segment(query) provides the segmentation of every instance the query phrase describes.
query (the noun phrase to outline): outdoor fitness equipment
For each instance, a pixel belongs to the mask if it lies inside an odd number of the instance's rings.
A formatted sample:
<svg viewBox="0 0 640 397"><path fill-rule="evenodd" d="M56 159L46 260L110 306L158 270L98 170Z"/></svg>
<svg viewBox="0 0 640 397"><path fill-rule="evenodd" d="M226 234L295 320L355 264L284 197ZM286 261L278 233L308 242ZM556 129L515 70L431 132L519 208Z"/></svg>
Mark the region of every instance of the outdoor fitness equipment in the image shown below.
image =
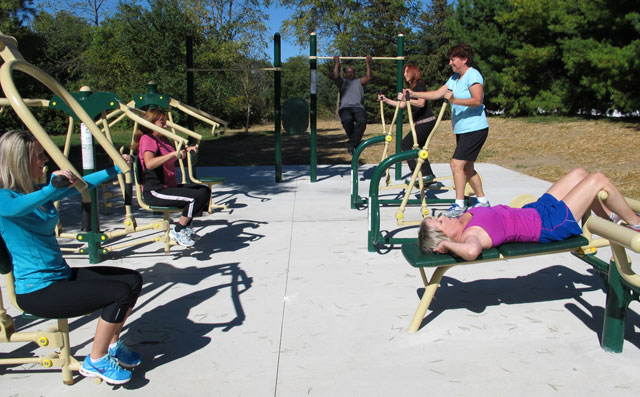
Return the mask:
<svg viewBox="0 0 640 397"><path fill-rule="evenodd" d="M86 183L78 172L60 151L32 114L16 88L13 78L13 71L17 70L27 74L39 81L64 100L87 126L91 133L125 174L131 169L115 149L111 146L90 117L71 95L56 80L38 68L26 62L18 50L15 38L0 33L0 55L5 62L0 68L0 83L7 99L16 113L40 143L49 155L61 169L69 169L79 178L76 187L82 193L83 201L89 201ZM59 348L60 352L41 357L11 358L0 360L1 364L37 363L47 368L57 366L62 368L63 382L67 384L73 384L73 371L79 370L81 364L70 354L68 319L58 319L58 327L51 327L43 332L16 332L13 319L6 314L0 292L0 342L23 342L34 341L43 347ZM14 297L13 282L10 254L3 242L0 246L0 273L5 274L10 297Z"/></svg>
<svg viewBox="0 0 640 397"><path fill-rule="evenodd" d="M139 187L139 179L134 176L137 196L140 207L152 211L162 212L164 215L161 221L153 221L144 225L138 225L132 210L132 187L131 180L124 184L120 179L120 185L124 200L125 210L124 228L110 231L98 232L99 239L102 242L126 236L133 233L151 230L160 231L159 235L155 235L129 242L100 247L97 255L129 247L152 242L163 242L165 252L169 252L171 246L175 245L169 237L170 219L170 213L182 210L174 207L149 207L142 200ZM120 99L114 93L94 93L98 97L98 101L93 101L95 106L91 111L95 113L100 112L102 118L97 122L103 126L102 130L111 143L110 125L106 109L116 109L110 113L112 116L121 114L134 121L134 131L141 124L164 135L173 140L179 151L187 143L187 139L170 132L147 121L142 118L143 111L124 105ZM60 231L59 238L74 238L81 242L86 241L86 234L64 233ZM168 123L174 128L194 138L199 140L201 136L185 128L173 123ZM88 249L91 258L92 252L91 247L82 246L78 248L64 249L72 252L83 253ZM58 105L55 97L51 100L52 107L57 107L73 115L72 111L64 106ZM92 208L92 225L98 225L96 209ZM99 226L91 228L98 231ZM91 90L84 88L85 93ZM66 141L70 141L69 134ZM138 170L134 168L134 173Z"/></svg>
<svg viewBox="0 0 640 397"><path fill-rule="evenodd" d="M309 58L310 68L310 129L311 133L310 142L310 178L311 182L317 182L317 59L333 59L333 57L321 56L317 56L317 41L316 32L310 33L310 54ZM397 41L398 48L396 57L372 57L372 60L395 60L397 63L397 92L402 91L403 87L404 47L404 38L403 34L397 34ZM396 121L396 153L401 152L400 142L402 138L402 109L399 109ZM340 59L346 59L363 60L367 57L356 56L354 57L346 56L341 56ZM401 167L396 167L395 180L401 180Z"/></svg>
<svg viewBox="0 0 640 397"><path fill-rule="evenodd" d="M228 123L203 111L181 103L167 94L159 94L157 90L157 82L151 81L147 85L148 91L145 95L138 94L134 95L133 101L136 109L140 109L151 106L158 106L168 110L168 125L175 135L177 129L188 135L191 138L195 139L195 145L199 146L203 137L190 129L185 129L174 123L171 110L175 108L206 123L212 125L212 135L216 135L215 130L216 126L223 125L223 133ZM222 184L226 181L226 177L204 176L196 177L195 166L193 158L193 153L189 152L187 159L187 173L185 170L183 159L179 157L179 163L181 171L182 183L186 183L186 174L188 173L189 179L194 183L207 185L211 191L212 185ZM226 210L229 206L215 204L212 197L209 202L208 209L208 213L212 213L214 209ZM133 132L135 133L137 125L134 124ZM168 102L168 107L164 102Z"/></svg>
<svg viewBox="0 0 640 397"><path fill-rule="evenodd" d="M158 83L152 80L147 83L147 93L143 94L134 94L133 99L136 108L140 109L149 106L157 106L168 110L169 120L173 121L171 110L176 109L200 121L210 125L212 127L211 132L212 136L224 133L228 125L227 122L204 111L188 105L184 104L167 94L162 94L157 91ZM216 128L222 127L222 132L216 132ZM133 106L130 102L127 106Z"/></svg>
<svg viewBox="0 0 640 397"><path fill-rule="evenodd" d="M532 256L568 252L592 266L596 274L602 278L606 285L606 301L601 340L601 346L605 351L617 353L622 352L624 342L626 311L631 302L640 300L640 275L633 272L626 248L640 254L640 233L602 218L586 213L582 220L583 234L563 241L547 243L509 243L483 251L479 257L471 262L452 255L435 253L423 254L419 251L416 238L402 245L402 253L406 260L420 271L425 290L408 330L413 333L418 331L445 272L454 266L513 259ZM535 200L534 195L517 196L510 205L514 207L520 207ZM613 256L609 262L604 261L597 257L597 248L610 246ZM640 211L640 201L628 198L624 198L634 211ZM430 281L426 276L424 268L434 268ZM601 201L606 201L607 193L602 190L598 196ZM594 239L593 234L602 236Z"/></svg>
<svg viewBox="0 0 640 397"><path fill-rule="evenodd" d="M125 106L131 111L141 117L144 113L141 109L149 107L158 107L163 109L167 109L168 120L167 125L170 129L172 134L183 133L191 139L195 141L195 145L199 146L203 136L190 129L186 128L174 123L171 110L175 108L184 111L192 113L199 119L213 126L212 133L215 131L216 125L220 125L215 119L223 123L222 125L226 126L226 122L216 118L201 110L185 105L174 99L170 95L157 93L157 82L151 80L147 85L147 94L135 94L132 100ZM201 184L205 184L211 189L212 185L222 184L226 181L226 177L208 176L204 176L196 177L194 155L190 152L187 161L187 166L185 171L184 159L179 158L179 164L181 172L182 183L187 183L187 174L191 182ZM106 130L129 116L130 115L119 108L109 114L97 122ZM212 213L214 209L226 210L229 206L225 205L214 204L212 196L208 206L208 213ZM132 130L131 145L133 144L133 137L138 127L137 121L133 119L134 125ZM178 141L173 142L178 145Z"/></svg>
<svg viewBox="0 0 640 397"><path fill-rule="evenodd" d="M368 139L360 143L354 152L351 164L351 177L352 181L351 198L351 208L355 209L367 204L367 198L359 196L358 189L358 180L359 176L358 171L359 159L362 152L368 147L374 144L384 142L384 147L380 162L384 161L388 156L388 147L393 140L392 129L400 109L400 101L397 102L392 120L388 132L386 128L384 113L384 103L380 100L380 110L382 126L382 134ZM390 173L388 168L385 174L386 187L390 185Z"/></svg>
<svg viewBox="0 0 640 397"><path fill-rule="evenodd" d="M187 105L182 104L167 94L158 94L157 89L157 82L151 81L147 86L149 91L144 95L137 94L129 105L134 105L136 109L140 109L152 106L168 109L168 120L167 125L175 135L177 129L195 140L195 145L199 146L203 137L196 133L191 129L186 129L174 123L171 110L175 108L206 122L206 115L213 120L217 120L223 123L226 129L227 123L210 115L207 113ZM226 177L206 176L196 177L194 155L190 151L187 160L187 169L186 173L183 158L179 158L179 162L183 184L187 182L186 175L194 183L207 185L211 189L213 185L221 184L226 181ZM214 209L226 210L229 206L215 204L212 196L208 206L208 213L212 213ZM137 130L137 124L134 123L133 134ZM215 125L212 130L212 134L215 134ZM132 133L132 145L133 143L133 135Z"/></svg>
<svg viewBox="0 0 640 397"><path fill-rule="evenodd" d="M426 193L431 188L424 185L421 170L422 165L428 157L428 146L439 126L447 106L446 100L442 106L433 129L421 150L417 145L417 139L410 106L407 106L409 120L414 140L414 149L394 154L381 162L375 170L369 186L369 215L368 252L374 252L383 245L397 243L402 244L407 242L407 238L393 238L391 233L383 236L380 230L380 206L389 205L401 204L395 213L397 226L404 226L417 225L421 221L404 221L404 212L407 204L420 204L422 217L429 215ZM382 176L388 168L397 163L401 163L417 157L417 163L408 185L390 186L386 188L395 188L400 187L405 189L403 200L393 199L379 199L379 191L386 189L379 187ZM420 199L410 199L416 180L419 184ZM430 199L430 203L452 203L454 199ZM465 198L474 192L468 182L465 186ZM456 186L450 187L437 186L433 190L454 190ZM439 182L453 177L434 178L434 182Z"/></svg>
<svg viewBox="0 0 640 397"><path fill-rule="evenodd" d="M74 97L50 76L38 68L26 62L18 50L16 40L12 37L1 35L3 48L0 54L5 62L0 69L0 80L5 95L15 112L40 143L60 169L69 169L80 179L76 186L82 195L83 208L89 208L91 200L86 184L80 174L60 151L35 118L16 89L12 74L13 70L19 70L38 80L50 89L54 94L58 95L86 126L90 132L126 177L130 167L96 125L92 119ZM102 237L93 231L98 230L97 225L91 224L92 229L88 236L88 242L90 249L90 262L94 263L98 261L96 254ZM126 180L131 184L131 176L129 175ZM97 217L92 217L92 221L97 219Z"/></svg>

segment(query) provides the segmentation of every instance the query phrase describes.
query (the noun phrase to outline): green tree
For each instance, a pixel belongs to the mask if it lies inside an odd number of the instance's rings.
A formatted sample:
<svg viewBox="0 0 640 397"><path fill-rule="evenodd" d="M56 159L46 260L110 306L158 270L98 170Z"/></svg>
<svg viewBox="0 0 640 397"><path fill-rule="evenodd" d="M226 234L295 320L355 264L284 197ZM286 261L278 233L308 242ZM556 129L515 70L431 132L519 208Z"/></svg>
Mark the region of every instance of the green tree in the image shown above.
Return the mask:
<svg viewBox="0 0 640 397"><path fill-rule="evenodd" d="M485 104L489 110L499 110L511 105L507 103L514 97L504 98L505 89L502 72L505 68L505 64L512 55L509 52L512 47L517 46L518 38L511 37L506 33L503 26L496 20L497 16L511 8L511 0L459 0L453 14L447 21L447 25L453 39L453 45L464 41L474 48L474 66L482 73L484 80L484 86Z"/></svg>
<svg viewBox="0 0 640 397"><path fill-rule="evenodd" d="M308 100L310 96L310 70L308 57L302 56L295 56L297 57L292 57L282 64L282 88L281 95L283 100L294 98L301 98Z"/></svg>
<svg viewBox="0 0 640 397"><path fill-rule="evenodd" d="M448 52L453 44L452 34L447 26L447 19L451 17L453 13L453 4L448 4L448 0L432 0L421 13L417 20L417 31L414 42L407 44L407 62L416 64L420 67L423 77L423 81L432 89L438 88L447 80L451 73L449 65Z"/></svg>
<svg viewBox="0 0 640 397"><path fill-rule="evenodd" d="M39 8L49 10L51 13L56 14L61 11L72 13L76 17L81 18L96 27L100 26L101 22L112 14L118 6L119 0L44 0L39 2Z"/></svg>
<svg viewBox="0 0 640 397"><path fill-rule="evenodd" d="M41 11L34 19L32 25L33 30L42 38L41 45L42 51L38 66L44 70L58 81L65 83L67 90L79 89L78 82L85 79L84 58L92 40L94 31L89 23L84 19L73 15L67 11L61 11L53 15Z"/></svg>
<svg viewBox="0 0 640 397"><path fill-rule="evenodd" d="M157 80L160 90L180 99L185 94L185 35L196 31L193 20L182 8L177 0L151 0L149 11L136 4L125 4L121 3L114 16L104 21L101 27L97 29L87 55L87 82L95 91L104 90L117 93L127 102L134 93L144 92L148 81Z"/></svg>
<svg viewBox="0 0 640 397"><path fill-rule="evenodd" d="M28 20L35 14L35 10L32 6L34 2L31 0L3 0L0 4L0 31L9 35L15 35L18 30L25 25Z"/></svg>
<svg viewBox="0 0 640 397"><path fill-rule="evenodd" d="M614 1L610 0L468 0L460 1L450 22L454 39L470 43L477 54L477 64L485 79L485 102L489 109L504 109L509 115L528 115L543 112L557 112L565 114L588 113L593 109L603 112L610 108L633 112L640 107L640 90L633 80L640 68L638 61L640 28L639 0Z"/></svg>

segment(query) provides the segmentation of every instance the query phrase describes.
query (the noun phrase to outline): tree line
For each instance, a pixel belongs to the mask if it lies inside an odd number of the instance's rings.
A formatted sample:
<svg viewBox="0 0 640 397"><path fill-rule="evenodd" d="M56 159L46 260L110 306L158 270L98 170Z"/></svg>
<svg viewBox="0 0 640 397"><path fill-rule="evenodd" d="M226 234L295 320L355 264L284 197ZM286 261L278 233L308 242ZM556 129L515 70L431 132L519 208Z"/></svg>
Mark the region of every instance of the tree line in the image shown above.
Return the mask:
<svg viewBox="0 0 640 397"><path fill-rule="evenodd" d="M406 62L420 66L426 86L436 89L451 75L446 51L455 43L468 42L475 50L475 65L485 77L485 103L489 111L515 116L523 116L554 113L566 115L602 113L615 109L623 113L637 112L640 107L640 86L636 81L640 71L640 0L430 0L383 0L361 1L279 0L280 5L294 11L281 27L282 38L307 49L309 33L317 32L319 55L371 56L396 56L398 33L404 36ZM97 91L111 91L127 102L134 94L144 92L148 81L157 80L160 91L186 102L186 79L185 42L187 34L194 38L194 67L211 69L272 67L272 55L265 51L275 32L268 32L264 22L271 0L151 0L143 5L136 0L69 0L34 4L34 0L4 0L0 6L0 31L15 37L26 60L45 70L72 92L86 85ZM197 72L195 79L195 101L197 106L235 125L265 121L273 118L273 72L257 71ZM282 98L309 98L309 66L306 55L282 60ZM371 120L379 118L376 94L395 95L397 69L395 62L373 62L373 80L366 89L366 106ZM330 78L333 61L319 62L318 109L320 117L331 117L335 114L337 91ZM17 74L16 80L23 97L40 98L52 95L33 79ZM3 125L20 124L10 112L3 112L0 116ZM51 124L57 121L48 111L38 116ZM357 73L364 73L364 62L351 62Z"/></svg>

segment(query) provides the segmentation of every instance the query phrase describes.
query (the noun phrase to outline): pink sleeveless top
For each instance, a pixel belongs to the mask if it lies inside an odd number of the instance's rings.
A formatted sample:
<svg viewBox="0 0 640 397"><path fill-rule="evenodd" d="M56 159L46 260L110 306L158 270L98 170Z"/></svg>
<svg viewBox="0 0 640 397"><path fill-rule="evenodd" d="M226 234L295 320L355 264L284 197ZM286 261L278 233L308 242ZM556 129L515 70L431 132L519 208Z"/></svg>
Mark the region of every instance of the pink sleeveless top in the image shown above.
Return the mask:
<svg viewBox="0 0 640 397"><path fill-rule="evenodd" d="M498 246L504 243L513 242L538 242L540 237L541 229L541 220L537 211L532 208L513 208L503 205L498 205L490 207L479 207L470 209L468 212L474 216L464 229L474 226L480 227L487 232L492 241L492 247Z"/></svg>

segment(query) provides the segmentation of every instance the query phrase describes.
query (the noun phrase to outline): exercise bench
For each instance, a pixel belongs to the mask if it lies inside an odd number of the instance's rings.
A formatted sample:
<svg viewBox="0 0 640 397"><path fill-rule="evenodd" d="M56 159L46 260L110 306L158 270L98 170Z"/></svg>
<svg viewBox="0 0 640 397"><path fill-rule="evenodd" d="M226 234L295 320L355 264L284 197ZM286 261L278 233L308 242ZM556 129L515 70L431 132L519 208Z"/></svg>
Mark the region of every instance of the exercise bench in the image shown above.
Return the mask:
<svg viewBox="0 0 640 397"><path fill-rule="evenodd" d="M424 293L408 328L409 332L417 332L420 328L434 296L446 271L457 265L465 265L534 256L569 252L592 266L596 272L605 282L607 295L601 345L604 350L617 353L622 352L627 307L633 300L640 301L640 275L635 274L631 268L631 264L626 252L626 248L640 254L640 233L596 216L586 216L583 220L583 235L557 242L545 243L509 243L485 250L475 260L467 261L455 255L432 253L425 254L420 251L416 240L402 244L401 252L410 265L419 269L425 288ZM613 256L609 263L596 257L597 247L610 245ZM640 202L636 200L626 199L635 211L640 210ZM431 279L426 278L425 267L434 269ZM594 239L592 233L599 235L602 239ZM606 197L601 193L599 198L605 201ZM519 204L525 204L522 199Z"/></svg>

